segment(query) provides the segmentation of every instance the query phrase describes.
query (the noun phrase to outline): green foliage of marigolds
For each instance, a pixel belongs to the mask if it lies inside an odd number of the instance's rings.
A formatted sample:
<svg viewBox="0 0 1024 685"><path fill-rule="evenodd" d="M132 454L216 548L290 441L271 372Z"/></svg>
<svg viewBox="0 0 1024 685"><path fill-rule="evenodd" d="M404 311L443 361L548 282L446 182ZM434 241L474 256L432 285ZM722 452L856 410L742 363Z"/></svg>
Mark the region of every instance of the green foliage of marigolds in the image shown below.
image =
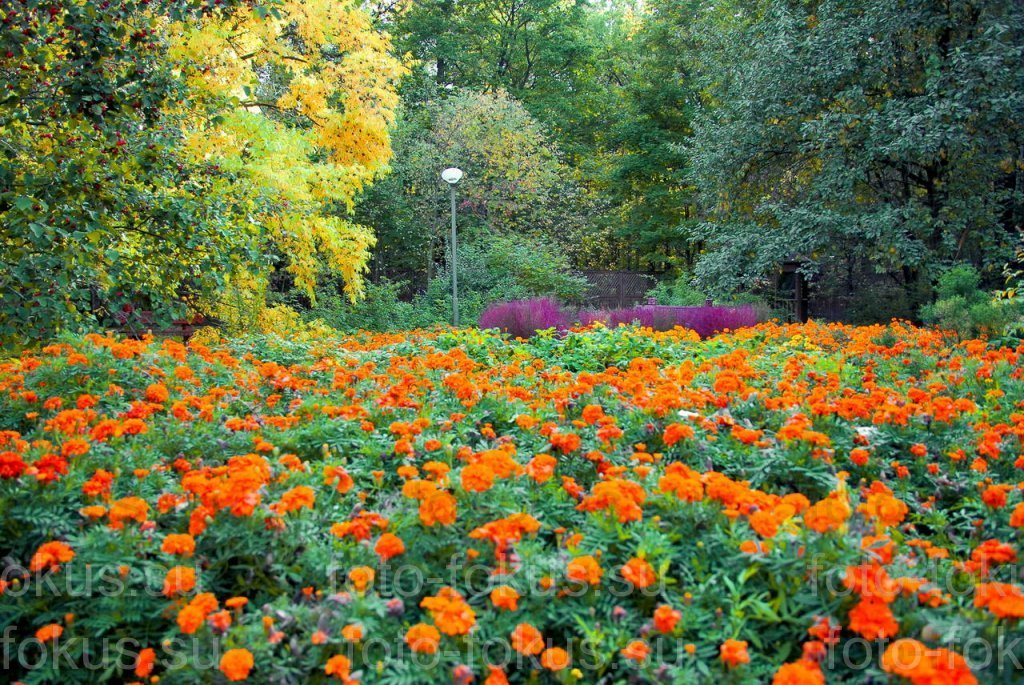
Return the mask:
<svg viewBox="0 0 1024 685"><path fill-rule="evenodd" d="M134 682L141 648L154 649L153 675L168 685L222 685L219 657L228 649L248 649L255 661L248 683L329 683L328 659L345 654L362 683L450 684L459 665L483 681L491 664L504 667L511 683L763 683L801 654L819 617L828 617L839 641L820 663L828 682L885 682L878 654L897 636L959 650L958 638L996 641L1019 620L975 603L983 583L1001 582L1020 591L1013 562L1024 509L1017 483L1020 469L1020 350L898 324L868 327L767 324L700 341L686 332L656 333L623 326L517 341L476 329L324 337L311 343L267 335L201 344L69 336L0 368L0 539L4 540L0 630L10 645L32 645L34 660L11 662L3 676L29 684ZM862 639L855 609L864 599L844 579L873 568L888 598L871 616L891 611L897 624L883 640ZM509 651L508 637L521 622L538 628L547 647L565 648L572 665L559 673ZM444 628L436 658L412 654L404 638L419 622ZM992 660L970 662L979 683L1011 681L1015 674ZM751 663L727 667L719 657L729 638L746 641ZM192 568L196 588L164 592L169 568ZM585 584L569 567L590 556L601 578ZM378 547L385 533L400 537L405 551L387 559ZM431 520L440 510L423 493L450 496L452 518ZM67 545L60 563L35 558L47 542ZM499 606L490 593L501 584L516 590L516 606ZM625 567L648 564L655 581L641 588ZM445 598L446 587L461 597L443 611L422 600ZM33 635L52 624L63 631L40 648ZM622 652L639 640L652 647L644 660ZM1010 641L1006 659L1022 657L1020 644ZM341 634L355 625L363 631L356 643ZM353 570L375 574L364 587Z"/></svg>

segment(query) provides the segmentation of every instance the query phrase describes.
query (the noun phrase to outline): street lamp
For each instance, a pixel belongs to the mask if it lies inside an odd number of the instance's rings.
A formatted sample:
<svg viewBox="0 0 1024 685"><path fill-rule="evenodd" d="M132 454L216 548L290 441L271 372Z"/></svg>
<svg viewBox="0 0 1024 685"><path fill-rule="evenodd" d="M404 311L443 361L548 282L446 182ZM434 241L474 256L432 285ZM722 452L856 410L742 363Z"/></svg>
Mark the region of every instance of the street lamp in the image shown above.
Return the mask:
<svg viewBox="0 0 1024 685"><path fill-rule="evenodd" d="M456 191L455 187L463 177L463 171L455 167L443 169L441 176L442 180L450 186L451 208L451 236L450 240L451 258L450 265L452 285L453 325L457 327L459 323L459 316L457 286L457 247L456 224Z"/></svg>

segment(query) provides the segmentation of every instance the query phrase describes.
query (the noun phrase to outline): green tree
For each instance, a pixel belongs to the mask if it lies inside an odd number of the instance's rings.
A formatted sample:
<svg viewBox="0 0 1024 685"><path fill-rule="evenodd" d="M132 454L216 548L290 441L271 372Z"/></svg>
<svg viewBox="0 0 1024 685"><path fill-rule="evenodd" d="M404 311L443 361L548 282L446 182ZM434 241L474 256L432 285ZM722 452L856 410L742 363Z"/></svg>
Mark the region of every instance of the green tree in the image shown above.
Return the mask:
<svg viewBox="0 0 1024 685"><path fill-rule="evenodd" d="M240 200L219 192L229 179L212 164L191 161L179 148L181 118L167 112L185 93L185 85L173 74L160 28L162 16L184 21L198 16L206 2L153 3L142 0L112 0L102 9L89 0L27 0L21 4L5 3L0 11L0 155L0 297L0 339L13 343L43 338L63 329L96 319L97 307L116 310L129 298L147 300L165 316L182 313L181 303L217 288L233 263L259 259L246 251L259 227L233 219L245 213Z"/></svg>
<svg viewBox="0 0 1024 685"><path fill-rule="evenodd" d="M1014 231L1020 231L1024 88L1024 5L999 1L858 0L854 2L768 2L763 17L746 15L722 27L712 41L703 104L688 148L705 220L691 233L705 248L696 271L703 284L717 291L750 285L773 272L789 256L804 258L809 271L868 269L887 273L908 288L945 264L967 260L997 271L1008 260ZM854 290L859 284L851 277L845 285Z"/></svg>
<svg viewBox="0 0 1024 685"><path fill-rule="evenodd" d="M457 187L460 240L471 242L479 236L492 234L541 236L569 250L585 225L586 200L560 155L540 125L519 102L504 92L482 93L466 91L406 110L394 134L395 157L389 176L367 191L357 210L356 220L374 227L378 237L373 266L377 275L403 278L416 277L426 288L437 263L444 262L450 213L448 186L439 179L439 172L449 165L463 168L466 177Z"/></svg>
<svg viewBox="0 0 1024 685"><path fill-rule="evenodd" d="M715 10L698 1L653 0L633 20L636 28L622 36L616 50L621 85L618 95L625 113L613 120L601 140L604 166L599 175L601 192L608 197L613 208L605 219L620 252L634 257L619 266L660 267L676 264L685 271L692 268L696 253L683 225L695 216L695 192L689 177L690 164L683 146L692 134L691 121L699 95L697 77L703 45L702 34L716 12L729 11L731 2Z"/></svg>
<svg viewBox="0 0 1024 685"><path fill-rule="evenodd" d="M385 166L390 154L388 131L401 65L388 54L389 43L354 5L323 0L235 1L110 0L102 5L86 0L27 0L0 6L0 72L5 88L0 94L0 286L0 339L10 342L36 341L64 329L111 323L129 304L156 312L158 324L197 306L210 311L230 283L259 281L273 258L281 258L299 282L312 286L318 250L356 293L373 234L344 220L356 194Z"/></svg>

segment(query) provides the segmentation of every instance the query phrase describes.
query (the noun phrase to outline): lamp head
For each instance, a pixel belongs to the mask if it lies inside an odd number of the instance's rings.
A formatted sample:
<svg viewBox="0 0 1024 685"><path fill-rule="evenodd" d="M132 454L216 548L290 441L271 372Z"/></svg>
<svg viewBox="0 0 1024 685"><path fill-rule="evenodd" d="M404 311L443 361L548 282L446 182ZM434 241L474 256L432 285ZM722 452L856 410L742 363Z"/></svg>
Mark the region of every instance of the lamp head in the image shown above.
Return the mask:
<svg viewBox="0 0 1024 685"><path fill-rule="evenodd" d="M464 175L461 169L454 167L444 169L441 174L442 180L452 186L457 185Z"/></svg>

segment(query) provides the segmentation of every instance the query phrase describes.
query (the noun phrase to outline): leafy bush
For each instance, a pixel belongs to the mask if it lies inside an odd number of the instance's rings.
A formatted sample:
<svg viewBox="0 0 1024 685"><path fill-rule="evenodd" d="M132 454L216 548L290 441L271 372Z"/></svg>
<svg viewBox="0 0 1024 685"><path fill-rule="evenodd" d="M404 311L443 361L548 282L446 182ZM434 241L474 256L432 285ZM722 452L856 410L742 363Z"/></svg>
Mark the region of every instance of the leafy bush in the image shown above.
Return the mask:
<svg viewBox="0 0 1024 685"><path fill-rule="evenodd" d="M479 317L478 327L485 329L498 329L516 338L526 338L532 336L535 332L550 329L565 329L570 319L557 301L550 298L539 298L529 300L495 303L489 306Z"/></svg>
<svg viewBox="0 0 1024 685"><path fill-rule="evenodd" d="M411 302L401 300L401 293L407 284L385 280L375 282L366 282L365 296L353 303L345 296L336 290L332 292L323 292L319 295L317 306L310 310L308 317L320 320L335 329L343 331L355 331L359 330L376 331L407 330L427 326L440 320L423 299L417 299Z"/></svg>
<svg viewBox="0 0 1024 685"><path fill-rule="evenodd" d="M667 331L679 327L695 331L700 337L707 337L726 330L734 330L755 325L758 318L754 306L746 305L735 307L674 307L646 305L612 310L582 310L574 317L583 327L599 323L612 327L636 324L657 331ZM510 315L520 309L530 310L530 303L505 303L505 309ZM491 328L485 322L481 319L480 327ZM523 317L522 321L528 325L532 319ZM551 326L545 326L534 330L542 330Z"/></svg>
<svg viewBox="0 0 1024 685"><path fill-rule="evenodd" d="M921 318L946 330L956 331L962 337L988 336L993 337L1000 335L1015 322L1019 321L1024 311L1018 301L1007 299L996 299L993 294L982 289L980 275L971 265L958 265L941 276L936 288L936 302L921 308Z"/></svg>
<svg viewBox="0 0 1024 685"><path fill-rule="evenodd" d="M707 299L706 294L694 287L686 276L680 276L676 278L660 280L647 294L647 298L655 298L658 304L673 306L698 306L704 304Z"/></svg>
<svg viewBox="0 0 1024 685"><path fill-rule="evenodd" d="M475 297L484 304L496 301L550 296L564 302L579 302L589 287L587 280L574 274L566 257L553 245L543 239L519 235L490 235L463 242L459 246L459 297L471 302ZM450 275L446 267L437 276L432 285L439 286L447 298L444 286L450 287Z"/></svg>
<svg viewBox="0 0 1024 685"><path fill-rule="evenodd" d="M489 236L459 244L459 295L460 319L465 322L476 321L490 304L549 296L567 302L580 301L588 286L586 279L572 273L566 257L553 245L540 239L520 236ZM364 298L352 303L342 294L338 283L328 280L318 293L316 306L308 310L307 319L320 319L339 331L390 331L411 329L452 323L451 278L446 267L437 273L426 290L408 297L409 283L385 280L367 283Z"/></svg>

